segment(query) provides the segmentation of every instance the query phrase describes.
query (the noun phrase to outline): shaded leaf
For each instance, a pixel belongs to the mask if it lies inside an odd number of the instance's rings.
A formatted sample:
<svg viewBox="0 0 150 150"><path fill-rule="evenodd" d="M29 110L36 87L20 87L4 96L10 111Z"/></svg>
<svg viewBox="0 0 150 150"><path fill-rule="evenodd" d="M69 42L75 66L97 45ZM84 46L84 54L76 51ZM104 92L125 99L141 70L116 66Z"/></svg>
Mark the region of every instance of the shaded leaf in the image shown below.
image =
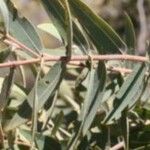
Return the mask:
<svg viewBox="0 0 150 150"><path fill-rule="evenodd" d="M53 95L55 91L59 86L62 80L63 76L65 72L65 63L57 62L46 75L40 80L39 80L37 88L38 106L38 110L41 109L49 97L53 96ZM14 116L4 128L6 129L4 130L10 130L24 123L30 119L31 117L33 107L34 93L34 86L33 88L29 94L26 100L23 102L18 111Z"/></svg>
<svg viewBox="0 0 150 150"><path fill-rule="evenodd" d="M121 87L119 91L116 96L116 97L114 101L114 108L109 112L104 121L104 123L111 124L113 120L117 120L121 116L121 112L126 108L131 108L136 102L139 98L141 94L143 87L143 81L145 74L146 71L146 67L144 63L139 63L141 64L136 64L134 70L128 77Z"/></svg>
<svg viewBox="0 0 150 150"><path fill-rule="evenodd" d="M75 15L81 24L84 28L87 33L97 48L98 52L102 54L107 53L121 53L120 49L124 49L126 48L125 44L116 32L101 18L94 14L92 10L89 7L79 0L69 0L70 5Z"/></svg>

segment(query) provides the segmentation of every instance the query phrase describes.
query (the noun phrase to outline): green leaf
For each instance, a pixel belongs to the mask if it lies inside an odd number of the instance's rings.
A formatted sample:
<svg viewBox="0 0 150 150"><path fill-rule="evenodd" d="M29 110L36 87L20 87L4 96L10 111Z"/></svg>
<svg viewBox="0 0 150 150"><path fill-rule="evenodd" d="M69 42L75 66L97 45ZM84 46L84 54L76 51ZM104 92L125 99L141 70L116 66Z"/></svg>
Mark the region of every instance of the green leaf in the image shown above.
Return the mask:
<svg viewBox="0 0 150 150"><path fill-rule="evenodd" d="M119 50L123 49L123 51L126 47L125 43L122 40L116 32L101 18L94 14L92 10L89 7L79 0L69 0L70 5L75 15L79 21L81 25L82 25L92 41L95 45L97 48L98 52L102 54L109 53L120 53L123 52Z"/></svg>
<svg viewBox="0 0 150 150"><path fill-rule="evenodd" d="M145 75L146 69L146 67L144 63L139 63L141 64L136 64L134 70L128 77L121 87L119 91L116 96L115 100L114 101L114 107L107 115L103 122L108 124L112 123L113 120L117 120L121 116L121 112L126 108L130 109L136 102L139 98L143 89L143 80Z"/></svg>
<svg viewBox="0 0 150 150"><path fill-rule="evenodd" d="M140 103L143 108L149 110L150 110L150 91L149 93L150 85L150 75L145 82L145 86L141 97L140 100L141 103Z"/></svg>
<svg viewBox="0 0 150 150"><path fill-rule="evenodd" d="M57 62L46 75L40 80L39 80L37 88L38 106L38 110L42 108L45 103L48 99L49 97L53 96L53 95L55 91L59 86L61 82L65 72L66 66L64 62ZM4 127L7 131L15 128L20 125L24 123L30 119L31 117L33 107L34 95L34 86L33 88L27 97L27 99L23 102L18 111L10 121Z"/></svg>
<svg viewBox="0 0 150 150"><path fill-rule="evenodd" d="M1 0L0 9L1 15L2 15L4 20L6 33L10 32L9 31L9 14L8 9L5 2L3 1L5 0Z"/></svg>
<svg viewBox="0 0 150 150"><path fill-rule="evenodd" d="M101 62L100 61L96 69L91 70L90 80L89 81L87 94L83 105L83 109L80 112L85 111L85 114L83 119L82 117L83 125L82 129L83 135L83 136L85 135L92 123L97 112L98 108L100 108L100 105L102 102L103 97L104 93L106 78L106 71L105 64Z"/></svg>
<svg viewBox="0 0 150 150"><path fill-rule="evenodd" d="M131 19L127 13L125 13L125 38L128 49L128 54L134 54L135 46L136 42L135 35L134 27Z"/></svg>
<svg viewBox="0 0 150 150"><path fill-rule="evenodd" d="M58 131L59 128L61 123L62 123L64 116L64 114L61 110L60 112L56 117L54 121L54 127L51 133L51 135L55 136L57 131Z"/></svg>
<svg viewBox="0 0 150 150"><path fill-rule="evenodd" d="M96 114L98 109L99 108L102 101L103 96L105 87L106 77L106 70L105 65L103 62L99 62L97 67L96 68L96 69L92 67L87 77L88 81L88 87L85 100L84 101L83 106L80 113L80 119L79 117L80 124L78 128L78 130L74 135L69 144L68 149L75 149L78 138L81 136L81 132L84 137L86 133L91 125Z"/></svg>
<svg viewBox="0 0 150 150"><path fill-rule="evenodd" d="M9 107L13 108L17 108L18 105L22 102L23 102L23 101L26 97L26 95L17 85L13 84L11 90L9 98L12 99L9 105ZM4 81L4 80L5 79L0 77L0 91L2 89L2 85Z"/></svg>
<svg viewBox="0 0 150 150"><path fill-rule="evenodd" d="M65 10L61 2L59 1L61 0L42 0L42 2L44 6L45 7L48 14L52 20L60 35L65 42L67 41L67 33L66 28L67 28L65 20ZM75 21L73 21L73 41L80 47L82 52L83 52L83 54L87 53L88 44L87 40L85 36Z"/></svg>
<svg viewBox="0 0 150 150"><path fill-rule="evenodd" d="M24 44L33 50L38 53L41 53L39 52L43 47L41 43L41 41L35 29L31 23L24 17L22 17L22 18L18 16L18 13L16 9L10 1L7 1L7 5L9 9L9 13L10 27L10 33L18 40L22 43Z"/></svg>
<svg viewBox="0 0 150 150"><path fill-rule="evenodd" d="M70 9L68 2L68 0L61 0L62 3L65 10L65 18L66 26L67 38L66 51L66 55L69 57L71 57L72 53L72 44L73 36L72 21Z"/></svg>
<svg viewBox="0 0 150 150"><path fill-rule="evenodd" d="M45 150L49 149L50 150L57 149L61 149L61 145L54 139L48 136L46 136L42 134L36 133L36 143L39 150ZM27 130L22 129L20 130L19 131L19 135L25 138L30 142L32 138L31 136L31 132Z"/></svg>
<svg viewBox="0 0 150 150"><path fill-rule="evenodd" d="M0 110L4 109L8 104L9 99L8 99L10 95L12 87L14 80L14 74L15 68L13 67L9 69L11 70L10 71L8 76L6 76L3 82L0 95Z"/></svg>

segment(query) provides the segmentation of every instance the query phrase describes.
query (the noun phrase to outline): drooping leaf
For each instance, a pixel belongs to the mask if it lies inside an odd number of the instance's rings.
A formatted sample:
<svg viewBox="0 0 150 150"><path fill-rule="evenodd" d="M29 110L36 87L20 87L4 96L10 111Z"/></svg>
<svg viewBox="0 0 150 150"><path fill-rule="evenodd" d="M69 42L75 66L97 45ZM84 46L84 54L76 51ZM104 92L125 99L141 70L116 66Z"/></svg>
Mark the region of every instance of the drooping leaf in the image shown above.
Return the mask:
<svg viewBox="0 0 150 150"><path fill-rule="evenodd" d="M130 54L134 54L135 46L136 42L135 37L135 33L133 24L131 19L127 13L125 13L125 38L128 49L128 52L126 53Z"/></svg>
<svg viewBox="0 0 150 150"><path fill-rule="evenodd" d="M8 98L9 98L11 91L14 80L14 74L15 68L13 67L9 69L11 70L10 71L8 76L6 76L3 82L0 95L0 110L4 109L7 105L9 100Z"/></svg>
<svg viewBox="0 0 150 150"><path fill-rule="evenodd" d="M83 111L86 110L85 114L86 113L84 118L82 119L84 120L83 127L82 131L83 135L84 136L91 125L95 116L97 112L98 108L100 108L100 105L102 102L103 97L104 93L106 78L106 71L105 64L101 62L99 62L97 68L93 70L93 74L92 72L90 79L92 79L89 81L87 94L84 102L83 107L86 106Z"/></svg>
<svg viewBox="0 0 150 150"><path fill-rule="evenodd" d="M65 72L65 63L57 62L46 75L40 80L39 80L37 88L38 106L38 110L41 109L49 97L53 96L53 95L55 91L59 86L62 80L63 76ZM30 119L31 117L33 107L34 93L34 86L33 88L27 97L27 99L23 102L18 111L14 116L9 122L9 123L4 126L5 130L10 130L24 123Z"/></svg>
<svg viewBox="0 0 150 150"><path fill-rule="evenodd" d="M87 87L88 87L87 90L86 96L84 101L83 106L81 110L79 119L80 123L80 124L77 131L74 135L69 144L68 149L72 149L71 150L75 149L78 139L81 135L81 133L84 137L85 135L92 123L98 109L99 108L102 101L103 96L105 87L106 77L106 70L105 65L103 62L99 62L97 67L95 68L92 67L87 77L88 81L89 81Z"/></svg>
<svg viewBox="0 0 150 150"><path fill-rule="evenodd" d="M67 36L66 51L66 55L69 57L71 57L72 53L72 46L73 42L72 44L73 36L73 31L72 22L72 18L70 10L70 6L69 5L68 0L61 0L62 3L65 10L65 15L66 29Z"/></svg>
<svg viewBox="0 0 150 150"><path fill-rule="evenodd" d="M109 53L120 53L123 52L119 50L124 49L126 48L125 44L116 32L101 18L99 17L95 14L93 12L89 7L79 0L69 0L70 5L73 11L75 16L76 16L80 23L84 28L87 33L97 48L98 52L102 54Z"/></svg>
<svg viewBox="0 0 150 150"><path fill-rule="evenodd" d="M10 22L9 20L10 26L10 33L18 40L22 43L24 44L33 50L38 53L41 53L38 51L42 50L43 46L42 47L41 41L35 29L31 23L24 17L19 17L17 10L13 5L11 2L12 1L7 1L7 5L9 9L9 18Z"/></svg>
<svg viewBox="0 0 150 150"><path fill-rule="evenodd" d="M4 22L5 26L5 30L7 34L9 31L9 14L8 9L4 0L1 0L0 8L0 12L3 17Z"/></svg>
<svg viewBox="0 0 150 150"><path fill-rule="evenodd" d="M119 91L116 96L115 101L114 99L115 105L114 103L114 108L109 112L104 120L104 123L110 124L114 120L118 120L121 115L121 113L125 108L130 109L136 102L139 98L141 94L143 87L143 80L145 75L146 69L146 67L144 63L139 63L141 64L136 64L134 70L128 77L121 87Z"/></svg>
<svg viewBox="0 0 150 150"><path fill-rule="evenodd" d="M149 93L150 85L150 77L148 77L145 83L145 85L142 95L140 99L141 106L145 109L150 110L150 91Z"/></svg>
<svg viewBox="0 0 150 150"><path fill-rule="evenodd" d="M67 41L66 23L65 20L65 9L63 7L62 2L61 4L60 0L42 0L42 2L47 11L48 14L52 20L60 35L65 42ZM80 28L78 26L76 22L74 20L73 23L73 40L81 49L84 55L87 52L88 44L87 40Z"/></svg>

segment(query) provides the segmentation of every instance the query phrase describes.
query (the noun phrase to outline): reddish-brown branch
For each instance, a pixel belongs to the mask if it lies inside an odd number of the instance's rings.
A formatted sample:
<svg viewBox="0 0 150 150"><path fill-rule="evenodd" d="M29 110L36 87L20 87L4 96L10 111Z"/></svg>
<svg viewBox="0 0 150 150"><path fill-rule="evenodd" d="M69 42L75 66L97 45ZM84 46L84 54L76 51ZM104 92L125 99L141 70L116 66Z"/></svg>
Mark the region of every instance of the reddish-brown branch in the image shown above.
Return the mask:
<svg viewBox="0 0 150 150"><path fill-rule="evenodd" d="M125 60L132 61L143 62L147 62L150 60L146 57L130 55L93 55L91 56L93 61L103 61L108 60L106 61L115 60ZM12 61L3 63L0 63L0 68L15 66L31 64L35 63L39 63L41 60L41 58L39 57L37 58L35 58L27 60ZM43 54L43 59L45 62L50 61L68 61L68 57L64 56L53 56L49 55L48 57L47 53L45 57ZM69 62L76 61L84 61L89 60L89 56L85 55L74 55L76 56L71 56L70 60L69 61Z"/></svg>

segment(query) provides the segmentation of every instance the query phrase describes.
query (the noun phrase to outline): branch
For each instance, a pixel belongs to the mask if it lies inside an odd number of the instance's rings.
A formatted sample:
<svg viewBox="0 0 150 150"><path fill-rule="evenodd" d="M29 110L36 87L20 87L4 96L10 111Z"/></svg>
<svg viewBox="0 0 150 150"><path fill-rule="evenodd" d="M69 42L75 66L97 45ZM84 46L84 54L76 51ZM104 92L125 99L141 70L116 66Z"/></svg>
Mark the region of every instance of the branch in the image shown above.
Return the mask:
<svg viewBox="0 0 150 150"><path fill-rule="evenodd" d="M108 60L106 61L115 60L125 60L137 62L149 62L149 59L146 57L130 55L121 55L117 54L119 55L91 55L93 61L103 61ZM3 63L0 63L0 68L16 66L31 64L38 63L42 60L41 59L39 56L38 58L28 59L30 60L25 60L11 61ZM43 58L44 62L54 61L58 62L56 61L68 61L68 57L66 56L54 56L46 54L43 54ZM74 55L76 56L71 56L70 60L69 61L69 62L76 61L85 61L89 60L89 56L85 55Z"/></svg>

